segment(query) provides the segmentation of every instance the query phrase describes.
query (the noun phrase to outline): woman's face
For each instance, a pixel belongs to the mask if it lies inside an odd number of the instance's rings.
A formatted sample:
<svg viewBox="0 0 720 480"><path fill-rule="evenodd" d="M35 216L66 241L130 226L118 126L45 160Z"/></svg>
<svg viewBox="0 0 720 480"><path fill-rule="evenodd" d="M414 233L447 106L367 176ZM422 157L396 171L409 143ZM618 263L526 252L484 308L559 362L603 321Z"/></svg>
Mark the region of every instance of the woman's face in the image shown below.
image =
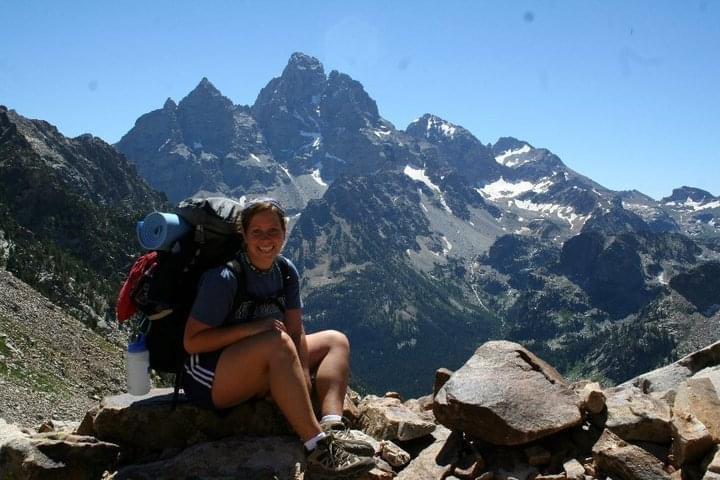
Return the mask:
<svg viewBox="0 0 720 480"><path fill-rule="evenodd" d="M285 238L285 232L278 214L271 210L264 210L253 215L249 222L247 230L244 233L248 256L252 264L259 269L269 269L272 265L276 256L280 254Z"/></svg>

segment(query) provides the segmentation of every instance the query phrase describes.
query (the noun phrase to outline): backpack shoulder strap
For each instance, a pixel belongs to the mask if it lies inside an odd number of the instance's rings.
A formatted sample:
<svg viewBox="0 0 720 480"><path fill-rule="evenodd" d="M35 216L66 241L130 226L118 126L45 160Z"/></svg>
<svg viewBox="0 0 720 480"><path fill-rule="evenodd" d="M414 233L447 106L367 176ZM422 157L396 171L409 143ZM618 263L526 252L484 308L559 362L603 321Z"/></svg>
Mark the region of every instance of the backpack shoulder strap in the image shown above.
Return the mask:
<svg viewBox="0 0 720 480"><path fill-rule="evenodd" d="M282 280L282 284L283 290L286 283L290 278L291 273L290 272L290 267L286 258L281 255L279 255L277 261L280 271Z"/></svg>

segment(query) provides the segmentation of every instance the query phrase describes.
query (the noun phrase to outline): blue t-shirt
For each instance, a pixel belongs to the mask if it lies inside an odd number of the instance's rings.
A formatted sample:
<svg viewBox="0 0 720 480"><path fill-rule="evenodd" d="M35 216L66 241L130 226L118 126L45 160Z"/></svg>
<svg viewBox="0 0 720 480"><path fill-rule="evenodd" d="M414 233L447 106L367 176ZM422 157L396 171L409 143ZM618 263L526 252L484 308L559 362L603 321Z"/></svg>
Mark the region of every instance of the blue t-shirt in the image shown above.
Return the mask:
<svg viewBox="0 0 720 480"><path fill-rule="evenodd" d="M224 265L207 271L202 275L199 283L198 292L191 311L191 316L201 322L212 327L242 323L268 317L284 320L284 313L275 303L255 303L254 313L250 319L248 304L240 305L234 315L230 315L237 290L238 281L233 270ZM240 255L238 260L242 265L247 293L253 298L262 299L284 297L284 309L302 309L299 287L299 275L295 266L287 259L289 278L282 280L282 273L277 260L268 272L262 272L253 268L245 255Z"/></svg>

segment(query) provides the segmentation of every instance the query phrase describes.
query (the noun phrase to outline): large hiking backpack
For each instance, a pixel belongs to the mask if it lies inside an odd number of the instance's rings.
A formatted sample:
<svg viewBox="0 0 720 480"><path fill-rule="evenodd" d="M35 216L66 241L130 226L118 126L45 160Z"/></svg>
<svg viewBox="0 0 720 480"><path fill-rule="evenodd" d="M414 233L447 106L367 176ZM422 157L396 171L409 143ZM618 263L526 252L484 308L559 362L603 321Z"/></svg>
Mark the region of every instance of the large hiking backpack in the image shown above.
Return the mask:
<svg viewBox="0 0 720 480"><path fill-rule="evenodd" d="M185 326L197 293L200 276L208 269L225 265L233 271L238 282L232 310L233 315L241 306L250 318L255 309L264 304L273 304L284 312L285 300L282 295L266 298L253 297L247 292L242 264L236 260L236 255L243 247L243 240L239 233L241 205L233 200L222 198L189 198L178 205L177 213L192 226L191 230L176 240L168 250L151 251L142 256L134 263L118 297L116 314L120 323L140 312L149 326L146 335L146 342L149 352L151 368L157 371L175 374L175 391L173 397L173 410L177 404L179 387L181 383L183 364L187 356L183 344ZM290 266L283 257L279 257L277 262L283 286L290 276Z"/></svg>
<svg viewBox="0 0 720 480"><path fill-rule="evenodd" d="M122 322L138 311L150 321L146 336L151 368L159 372L180 373L186 354L183 347L184 328L197 291L199 279L204 271L231 261L242 247L243 241L239 231L241 207L239 203L227 198L191 198L180 202L176 213L193 227L173 243L168 250L152 251L139 258L133 266L128 277L119 294L117 312L118 321Z"/></svg>

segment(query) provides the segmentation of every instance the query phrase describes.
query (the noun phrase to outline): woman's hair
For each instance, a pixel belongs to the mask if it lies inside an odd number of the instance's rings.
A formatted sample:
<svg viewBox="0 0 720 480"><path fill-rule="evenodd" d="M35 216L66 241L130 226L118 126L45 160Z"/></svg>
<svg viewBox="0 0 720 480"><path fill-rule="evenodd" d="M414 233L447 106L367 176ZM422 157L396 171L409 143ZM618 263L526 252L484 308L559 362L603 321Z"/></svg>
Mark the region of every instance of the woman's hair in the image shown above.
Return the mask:
<svg viewBox="0 0 720 480"><path fill-rule="evenodd" d="M258 213L266 211L271 211L277 214L284 232L286 231L287 225L287 221L284 210L280 203L276 200L272 198L261 198L250 201L244 208L241 213L241 228L243 233L246 232L250 224L251 219Z"/></svg>

